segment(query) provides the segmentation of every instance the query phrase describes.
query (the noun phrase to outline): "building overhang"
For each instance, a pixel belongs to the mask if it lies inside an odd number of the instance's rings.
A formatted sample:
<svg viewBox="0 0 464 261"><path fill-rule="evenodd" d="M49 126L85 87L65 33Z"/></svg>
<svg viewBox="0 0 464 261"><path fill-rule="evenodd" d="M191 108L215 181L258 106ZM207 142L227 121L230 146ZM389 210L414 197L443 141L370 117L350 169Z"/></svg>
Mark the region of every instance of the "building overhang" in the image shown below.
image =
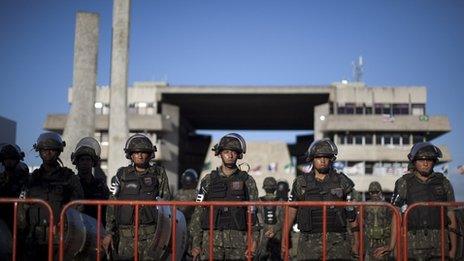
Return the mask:
<svg viewBox="0 0 464 261"><path fill-rule="evenodd" d="M314 107L328 102L330 93L332 89L327 86L300 86L296 87L288 86L265 87L251 86L198 86L194 87L170 86L161 90L162 102L179 106L181 117L187 120L196 129L212 129L261 130L309 130L314 128Z"/></svg>

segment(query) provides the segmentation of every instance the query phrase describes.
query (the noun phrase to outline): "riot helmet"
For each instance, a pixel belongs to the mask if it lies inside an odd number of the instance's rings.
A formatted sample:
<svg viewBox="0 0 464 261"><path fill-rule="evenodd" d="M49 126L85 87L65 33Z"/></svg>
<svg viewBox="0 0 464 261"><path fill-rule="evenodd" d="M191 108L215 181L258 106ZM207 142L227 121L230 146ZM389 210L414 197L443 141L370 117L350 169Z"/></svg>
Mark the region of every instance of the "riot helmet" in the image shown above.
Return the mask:
<svg viewBox="0 0 464 261"><path fill-rule="evenodd" d="M86 155L91 157L95 166L98 162L100 160L101 148L99 143L95 138L91 137L84 137L78 142L74 151L71 155L71 160L74 165L76 165L79 159L79 157Z"/></svg>
<svg viewBox="0 0 464 261"><path fill-rule="evenodd" d="M193 169L188 169L184 171L181 176L181 182L182 188L194 188L197 184L198 180L198 176L197 172Z"/></svg>
<svg viewBox="0 0 464 261"><path fill-rule="evenodd" d="M0 149L0 162L3 162L4 159L13 159L21 161L24 159L25 155L23 151L22 152L20 148L18 145L14 144L8 144L6 143L2 145Z"/></svg>
<svg viewBox="0 0 464 261"><path fill-rule="evenodd" d="M432 160L436 163L438 162L439 158L443 157L442 153L440 149L434 145L428 142L421 142L414 144L408 156L409 161L412 162L419 159L428 159Z"/></svg>
<svg viewBox="0 0 464 261"><path fill-rule="evenodd" d="M323 138L325 139L318 140L313 142L308 149L307 154L307 159L308 161L312 161L315 157L326 156L330 158L331 158L332 162L335 161L338 150L337 146L329 139L327 138Z"/></svg>
<svg viewBox="0 0 464 261"><path fill-rule="evenodd" d="M236 133L229 133L221 138L218 144L216 144L213 148L214 153L215 151L215 156L219 155L223 150L230 150L234 151L238 153L238 159L242 159L244 154L246 153L246 143L242 136Z"/></svg>
<svg viewBox="0 0 464 261"><path fill-rule="evenodd" d="M273 177L266 177L263 182L263 186L262 188L267 192L268 190L272 192L274 192L277 188L277 182L275 178Z"/></svg>
<svg viewBox="0 0 464 261"><path fill-rule="evenodd" d="M377 193L382 192L382 188L380 183L376 181L374 181L369 184L368 192L373 193Z"/></svg>
<svg viewBox="0 0 464 261"><path fill-rule="evenodd" d="M138 133L133 135L126 141L126 142L124 150L126 158L131 160L131 154L135 152L144 152L149 153L151 154L150 158L154 158L154 154L157 150L156 146L154 146L150 139L146 136L142 134Z"/></svg>
<svg viewBox="0 0 464 261"><path fill-rule="evenodd" d="M38 138L37 141L33 146L33 148L37 151L39 151L43 149L48 149L57 151L62 152L64 147L66 146L65 140L64 142L61 137L58 133L52 132L44 132L46 133L42 133Z"/></svg>
<svg viewBox="0 0 464 261"><path fill-rule="evenodd" d="M289 188L289 184L288 182L284 180L281 180L277 182L276 198L282 200L288 200L288 194L290 190Z"/></svg>

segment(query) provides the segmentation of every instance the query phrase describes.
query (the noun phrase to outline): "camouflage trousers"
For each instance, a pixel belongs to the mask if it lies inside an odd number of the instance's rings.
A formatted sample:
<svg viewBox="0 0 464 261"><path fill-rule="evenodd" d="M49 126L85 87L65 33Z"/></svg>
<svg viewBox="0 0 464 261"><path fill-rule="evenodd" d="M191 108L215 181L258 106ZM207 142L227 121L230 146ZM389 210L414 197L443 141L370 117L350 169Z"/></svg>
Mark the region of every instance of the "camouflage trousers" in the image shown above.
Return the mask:
<svg viewBox="0 0 464 261"><path fill-rule="evenodd" d="M245 254L247 247L247 240L246 231L228 230L213 230L213 246L214 260L246 260ZM209 260L209 230L203 231L201 256L201 260Z"/></svg>
<svg viewBox="0 0 464 261"><path fill-rule="evenodd" d="M134 260L134 240L135 228L129 228L119 229L119 239L116 258L114 256L114 260ZM153 247L154 236L156 228L153 224L152 226L141 226L139 230L139 234L138 249L139 260L155 260L154 256L150 256L150 247Z"/></svg>
<svg viewBox="0 0 464 261"><path fill-rule="evenodd" d="M326 234L327 241L326 256L326 260L351 260L351 245L348 239L347 233L340 233L330 232ZM301 233L300 238L298 244L297 256L297 260L322 260L322 233L316 233L312 234L308 233Z"/></svg>
<svg viewBox="0 0 464 261"><path fill-rule="evenodd" d="M414 260L418 261L429 260L440 260L441 254L441 239L440 230L433 229L435 230L420 230L408 231L408 260ZM448 245L448 236L445 231L445 254L447 257L449 248Z"/></svg>
<svg viewBox="0 0 464 261"><path fill-rule="evenodd" d="M366 249L365 260L368 261L384 261L393 260L391 256L390 256L392 253L383 257L379 258L375 258L373 254L374 250L378 248L389 244L389 238L377 239L370 239L366 237L365 241L365 251Z"/></svg>

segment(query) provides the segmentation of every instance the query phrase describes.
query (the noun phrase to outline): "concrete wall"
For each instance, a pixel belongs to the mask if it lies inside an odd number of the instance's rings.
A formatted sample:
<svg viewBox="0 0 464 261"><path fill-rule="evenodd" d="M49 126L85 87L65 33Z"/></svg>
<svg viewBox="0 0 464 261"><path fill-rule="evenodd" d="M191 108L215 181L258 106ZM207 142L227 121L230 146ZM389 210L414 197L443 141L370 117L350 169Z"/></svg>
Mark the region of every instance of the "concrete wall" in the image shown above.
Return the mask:
<svg viewBox="0 0 464 261"><path fill-rule="evenodd" d="M425 87L381 87L369 88L362 84L344 84L334 83L334 91L330 98L331 101L341 104L349 103L364 104L370 106L376 103L418 103L425 104L427 101L427 92Z"/></svg>

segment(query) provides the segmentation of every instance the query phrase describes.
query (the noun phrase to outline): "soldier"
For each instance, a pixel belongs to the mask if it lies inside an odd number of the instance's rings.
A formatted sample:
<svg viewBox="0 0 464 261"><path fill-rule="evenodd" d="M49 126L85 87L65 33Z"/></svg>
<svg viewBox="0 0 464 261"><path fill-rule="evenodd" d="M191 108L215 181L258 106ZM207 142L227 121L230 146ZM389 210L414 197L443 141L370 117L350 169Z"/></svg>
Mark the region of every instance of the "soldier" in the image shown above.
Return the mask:
<svg viewBox="0 0 464 261"><path fill-rule="evenodd" d="M126 154L126 158L132 160L129 166L120 168L112 179L110 190L112 194L109 199L130 200L148 200L152 201L157 199L170 200L171 196L170 192L168 179L164 168L159 166L150 164L150 160L155 157L156 148L152 143L149 138L141 134L135 134L128 139L125 145L124 151ZM107 231L108 235L103 239L103 247L108 250L110 245L116 246L115 260L132 260L134 255L134 236L135 232L134 221L134 207L125 205L123 206L108 206L107 211ZM140 260L155 260L154 253L154 236L156 231L157 213L157 208L154 206L141 206L139 214L139 233L138 250Z"/></svg>
<svg viewBox="0 0 464 261"><path fill-rule="evenodd" d="M42 160L42 165L32 173L25 192L26 198L36 198L44 200L48 202L52 208L55 222L58 222L61 210L64 205L71 201L83 198L83 191L78 176L73 173L69 168L63 167L59 156L65 145L59 134L52 132L47 132L40 135L33 147L39 154ZM19 216L23 231L27 233L26 237L27 259L29 260L45 259L48 253L47 242L49 226L48 221L49 216L47 210L42 206L35 204L31 205L25 205ZM58 233L56 233L54 239L54 243L57 247L58 241ZM76 208L81 211L81 206Z"/></svg>
<svg viewBox="0 0 464 261"><path fill-rule="evenodd" d="M27 165L22 162L24 155L19 146L11 144L3 144L0 148L0 164L4 167L3 171L0 171L0 198L19 198L21 192L24 188L27 182L29 173ZM0 260L11 260L12 240L11 232L13 227L13 218L14 208L12 204L0 204Z"/></svg>
<svg viewBox="0 0 464 261"><path fill-rule="evenodd" d="M182 173L180 182L182 187L175 196L175 200L180 201L195 201L197 193L196 188L198 181L198 176L197 172L193 169L187 169ZM182 211L185 217L187 224L189 224L194 210L194 206L179 206L178 209Z"/></svg>
<svg viewBox="0 0 464 261"><path fill-rule="evenodd" d="M104 180L95 176L94 173L94 169L98 164L100 160L100 156L101 148L97 140L91 137L86 137L81 139L76 146L75 150L71 155L71 161L77 167L78 174L84 193L84 199L106 200L109 196L109 190ZM97 207L86 205L84 209L83 213L97 219ZM102 217L105 217L105 206L102 209Z"/></svg>
<svg viewBox="0 0 464 261"><path fill-rule="evenodd" d="M25 155L21 150L19 146L10 144L4 144L0 150L0 162L4 167L4 171L0 173L0 197L14 198L18 198L21 192L26 184L29 173L28 167L22 161Z"/></svg>
<svg viewBox="0 0 464 261"><path fill-rule="evenodd" d="M175 201L195 201L197 193L196 187L198 183L198 176L197 172L193 169L187 169L182 173L180 182L182 187L175 196ZM188 246L188 250L185 255L190 253L191 249L191 244L192 240L191 236L193 232L190 226L190 222L195 208L194 206L178 206L178 209L183 212L186 220L187 226L189 229L189 237L187 242Z"/></svg>
<svg viewBox="0 0 464 261"><path fill-rule="evenodd" d="M395 248L395 242L394 238L396 237L395 221L392 217L392 213L387 207L373 206L367 206L365 209L365 219L366 251L367 253L366 260L389 260L389 253ZM370 201L375 202L384 202L381 184L375 181L370 183L368 190L370 197Z"/></svg>
<svg viewBox="0 0 464 261"><path fill-rule="evenodd" d="M281 208L275 205L271 206L259 206L258 217L259 222L262 227L260 235L260 242L259 242L256 260L280 260L280 240L282 220L281 219ZM275 194L277 187L277 181L272 177L266 177L263 182L263 189L267 192L265 196L260 197L260 201L276 201L277 199Z"/></svg>
<svg viewBox="0 0 464 261"><path fill-rule="evenodd" d="M289 191L290 191L288 182L284 180L281 180L277 182L276 198L279 200L281 200L288 201L289 197L288 195Z"/></svg>
<svg viewBox="0 0 464 261"><path fill-rule="evenodd" d="M239 135L235 133L230 133L221 138L218 144L214 146L213 150L216 156L220 156L222 161L222 165L205 176L201 181L197 201L254 201L258 199L258 193L255 181L248 173L239 169L237 165L237 160L242 158L246 151L246 144L243 138ZM258 236L258 231L254 231L251 246L250 253L247 252L247 207L214 207L213 219L214 240L213 251L215 260L244 260L246 255L252 255L256 247L256 240ZM192 220L192 226L194 229L192 247L192 255L194 258L209 259L209 208L201 207L196 207Z"/></svg>
<svg viewBox="0 0 464 261"><path fill-rule="evenodd" d="M328 207L327 212L326 235L322 235L322 207L298 207L298 213L296 208L290 207L288 230L290 229L296 216L299 230L302 232L298 243L297 260L320 260L322 257L322 241L325 236L327 249L326 257L330 260L350 260L350 248L353 254L357 254L358 248L357 237L358 239L358 228L356 220L356 210L351 207L344 208L336 207ZM308 173L298 176L293 183L292 192L292 201L350 201L354 196L354 184L347 176L342 173L338 173L332 166L338 152L336 145L330 139L322 139L312 143L308 150L307 156L307 160L313 163L313 169ZM350 227L354 234L352 247L348 241L347 228L347 222L350 222ZM284 246L282 243L282 253L284 253Z"/></svg>
<svg viewBox="0 0 464 261"><path fill-rule="evenodd" d="M415 143L407 157L413 166L413 170L404 175L396 181L392 201L394 205L404 210L409 206L417 202L454 202L455 200L453 188L450 182L442 173L434 172L433 168L442 156L442 153L439 148L428 142ZM441 257L440 247L441 243L440 231L441 225L441 213L440 208L419 207L412 210L408 219L408 256L414 260L428 260ZM454 260L457 246L456 227L457 229L456 218L454 208L445 208L446 212L447 220L445 220L445 226L449 232L449 236L445 236L445 240L449 239L449 243L445 243L446 255L450 258Z"/></svg>

